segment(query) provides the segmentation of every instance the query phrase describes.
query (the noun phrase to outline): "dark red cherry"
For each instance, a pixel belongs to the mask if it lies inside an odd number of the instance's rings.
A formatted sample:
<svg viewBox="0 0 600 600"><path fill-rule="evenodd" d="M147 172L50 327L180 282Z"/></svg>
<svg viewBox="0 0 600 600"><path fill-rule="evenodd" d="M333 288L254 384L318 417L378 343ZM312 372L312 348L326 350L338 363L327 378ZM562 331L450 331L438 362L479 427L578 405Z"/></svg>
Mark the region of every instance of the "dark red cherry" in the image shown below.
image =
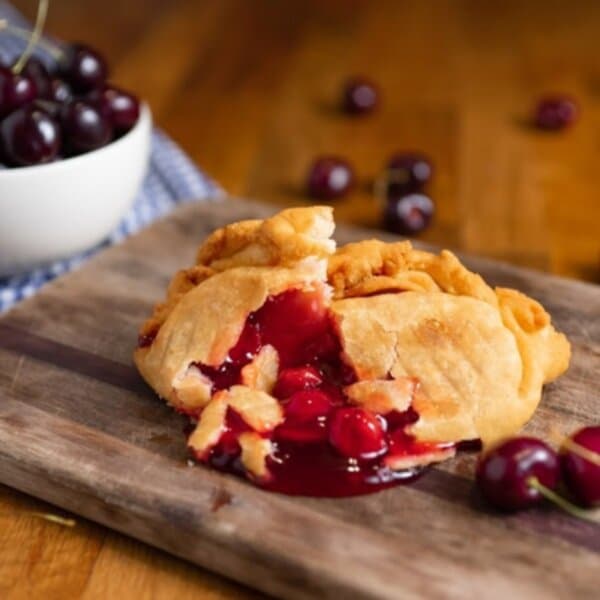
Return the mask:
<svg viewBox="0 0 600 600"><path fill-rule="evenodd" d="M508 440L496 446L481 456L477 467L476 478L477 484L486 500L496 508L511 511L528 508L541 502L543 498L539 490L531 485L531 478L535 478L544 486L552 490L557 486L559 479L559 460L556 452L542 441L531 437L521 437Z"/></svg>
<svg viewBox="0 0 600 600"><path fill-rule="evenodd" d="M305 443L319 441L327 439L327 419L333 408L332 402L325 392L314 389L310 389L296 392L284 403L285 419L284 423L277 428L275 435L278 439Z"/></svg>
<svg viewBox="0 0 600 600"><path fill-rule="evenodd" d="M564 480L568 488L579 503L588 507L600 507L600 426L590 426L579 430L569 438L561 450L561 463ZM578 451L577 445L585 449L583 453ZM577 446L569 445L569 440L574 442Z"/></svg>
<svg viewBox="0 0 600 600"><path fill-rule="evenodd" d="M388 162L386 171L387 179L386 195L388 198L405 195L411 192L421 191L424 187L431 179L433 175L433 165L430 159L425 155L421 153L409 152L397 153L390 158Z"/></svg>
<svg viewBox="0 0 600 600"><path fill-rule="evenodd" d="M339 453L346 457L360 459L369 459L380 455L387 450L385 434L381 420L376 416L360 408L338 408L330 418L329 431L329 442Z"/></svg>
<svg viewBox="0 0 600 600"><path fill-rule="evenodd" d="M0 141L2 148L2 154L8 162L14 165L23 166L40 164L52 161L57 157L61 146L61 134L60 129L56 121L44 111L34 105L30 105L16 110L3 120L0 126Z"/></svg>
<svg viewBox="0 0 600 600"><path fill-rule="evenodd" d="M13 111L33 101L37 96L37 89L35 83L27 76L23 74L14 74L9 67L0 67L0 120Z"/></svg>
<svg viewBox="0 0 600 600"><path fill-rule="evenodd" d="M355 77L350 79L344 84L343 91L342 104L344 111L350 114L359 115L368 113L372 111L377 107L379 100L379 91L377 85L365 77Z"/></svg>
<svg viewBox="0 0 600 600"><path fill-rule="evenodd" d="M84 44L74 43L66 48L63 58L60 64L60 69L61 77L65 79L76 93L84 94L102 86L105 82L108 71L106 63L102 55L92 48Z"/></svg>
<svg viewBox="0 0 600 600"><path fill-rule="evenodd" d="M21 74L26 76L34 82L36 87L37 91L39 97L46 97L48 90L51 76L47 68L43 62L36 57L30 57L26 62L22 69Z"/></svg>
<svg viewBox="0 0 600 600"><path fill-rule="evenodd" d="M136 123L139 117L140 109L139 101L136 96L114 86L108 85L94 91L90 94L89 99L96 104L111 123L116 133L121 134L125 133L131 129Z"/></svg>
<svg viewBox="0 0 600 600"><path fill-rule="evenodd" d="M76 154L87 152L106 145L112 139L112 129L107 119L93 104L80 100L75 100L63 106L61 110L61 122L66 143L70 152Z"/></svg>
<svg viewBox="0 0 600 600"><path fill-rule="evenodd" d="M348 161L340 157L332 156L323 156L316 159L310 167L307 179L307 191L310 196L317 199L333 199L338 198L346 194L350 189L354 182L354 173L352 167Z"/></svg>
<svg viewBox="0 0 600 600"><path fill-rule="evenodd" d="M417 193L413 193L397 198L391 198L387 201L384 213L384 227L389 231L404 235L413 235L422 231L428 227L433 217L435 208L431 198L423 194Z"/></svg>
<svg viewBox="0 0 600 600"><path fill-rule="evenodd" d="M575 100L567 96L553 96L541 99L536 106L533 119L536 126L541 129L553 131L564 129L573 124L577 118L579 113L579 109Z"/></svg>
<svg viewBox="0 0 600 600"><path fill-rule="evenodd" d="M67 103L72 100L73 96L72 90L67 82L61 79L53 78L49 82L44 99L61 104Z"/></svg>
<svg viewBox="0 0 600 600"><path fill-rule="evenodd" d="M317 387L322 384L323 380L322 374L315 368L310 366L282 369L279 376L273 391L273 395L279 399L283 399L288 398L297 392Z"/></svg>

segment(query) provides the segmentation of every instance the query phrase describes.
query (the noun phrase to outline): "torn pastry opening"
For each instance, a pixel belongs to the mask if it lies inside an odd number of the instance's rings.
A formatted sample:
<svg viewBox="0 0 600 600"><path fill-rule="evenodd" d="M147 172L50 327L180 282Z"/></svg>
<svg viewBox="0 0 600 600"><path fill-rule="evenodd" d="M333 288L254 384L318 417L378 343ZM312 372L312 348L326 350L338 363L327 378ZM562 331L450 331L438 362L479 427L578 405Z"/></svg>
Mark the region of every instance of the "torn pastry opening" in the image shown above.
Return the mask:
<svg viewBox="0 0 600 600"><path fill-rule="evenodd" d="M339 496L371 492L417 476L421 467L454 456L456 443L416 441L409 429L420 418L414 403L420 392L418 379L411 377L359 380L342 347L336 322L329 308L330 288L321 281L269 296L260 308L248 315L236 343L219 365L192 363L175 383L176 408L198 422L187 444L195 458L218 469L246 476L265 488L292 494Z"/></svg>
<svg viewBox="0 0 600 600"><path fill-rule="evenodd" d="M478 275L470 271L449 251L434 254L413 248L409 242L364 241L337 248L331 237L334 228L331 207L288 209L268 219L237 222L215 231L201 244L195 265L174 275L165 298L143 325L134 359L142 375L160 396L196 425L187 443L197 460L243 475L264 487L293 494L341 496L374 491L415 475L421 466L446 459L470 439L489 444L515 433L530 419L540 400L543 384L559 376L569 366L569 341L554 329L542 305L515 290L493 289Z"/></svg>

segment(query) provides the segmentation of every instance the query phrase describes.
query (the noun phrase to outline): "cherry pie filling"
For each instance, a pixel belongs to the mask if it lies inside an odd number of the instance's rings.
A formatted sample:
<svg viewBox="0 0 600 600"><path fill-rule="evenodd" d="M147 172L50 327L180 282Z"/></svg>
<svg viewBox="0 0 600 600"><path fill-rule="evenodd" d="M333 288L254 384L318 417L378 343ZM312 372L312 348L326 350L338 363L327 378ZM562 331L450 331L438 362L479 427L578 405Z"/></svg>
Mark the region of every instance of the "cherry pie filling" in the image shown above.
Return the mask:
<svg viewBox="0 0 600 600"><path fill-rule="evenodd" d="M266 459L270 477L255 479L244 469L240 458L241 450L237 436L252 429L235 410L228 406L224 430L218 442L208 453L196 454L195 458L221 470L248 477L265 489L295 495L328 496L348 496L369 493L414 479L420 475L421 467L390 469L391 459L424 455L453 448L457 445L419 442L406 432L406 427L419 419L419 415L411 408L403 412L393 411L379 415L351 403L342 389L358 381L354 370L342 360L342 350L336 328L319 291L292 289L272 297L257 311L249 315L239 340L224 362L217 368L199 364L194 365L212 382L212 394L241 383L242 371L267 343L277 350L279 357L278 377L272 392L284 409L284 420L273 431L261 435L270 437L275 451Z"/></svg>

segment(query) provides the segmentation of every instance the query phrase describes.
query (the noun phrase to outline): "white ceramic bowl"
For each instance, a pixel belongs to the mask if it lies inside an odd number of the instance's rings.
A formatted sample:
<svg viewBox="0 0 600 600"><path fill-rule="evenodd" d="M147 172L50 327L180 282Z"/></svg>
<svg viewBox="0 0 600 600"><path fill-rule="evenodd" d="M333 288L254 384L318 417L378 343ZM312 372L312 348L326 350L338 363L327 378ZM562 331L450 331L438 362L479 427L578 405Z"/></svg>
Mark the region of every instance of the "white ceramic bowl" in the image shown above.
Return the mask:
<svg viewBox="0 0 600 600"><path fill-rule="evenodd" d="M18 273L90 248L102 241L116 226L132 205L148 165L151 131L151 115L147 106L143 104L138 122L132 130L119 139L99 149L82 155L43 165L0 170L0 276Z"/></svg>

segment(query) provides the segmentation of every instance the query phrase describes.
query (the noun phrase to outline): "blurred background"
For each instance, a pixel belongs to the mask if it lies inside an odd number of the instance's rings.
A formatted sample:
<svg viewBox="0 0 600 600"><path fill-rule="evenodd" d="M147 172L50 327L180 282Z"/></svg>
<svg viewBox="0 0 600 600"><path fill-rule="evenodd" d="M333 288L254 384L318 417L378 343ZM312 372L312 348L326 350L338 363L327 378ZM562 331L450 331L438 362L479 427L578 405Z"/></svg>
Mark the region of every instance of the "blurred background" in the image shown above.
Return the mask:
<svg viewBox="0 0 600 600"><path fill-rule="evenodd" d="M578 278L597 280L600 267L600 61L597 50L600 27L600 3L593 0L568 2L541 0L490 2L469 1L233 0L134 0L108 3L97 0L64 0L52 3L45 32L66 40L83 40L104 53L111 68L113 81L133 91L150 104L157 124L168 132L203 169L233 195L256 198L283 205L307 203L304 183L311 160L322 154L340 154L353 164L359 182L351 193L334 204L339 219L377 227L381 220L381 204L374 200L371 183L395 150L419 150L431 157L436 171L428 189L437 210L432 226L419 237L424 240ZM551 93L568 94L578 102L580 117L566 131L542 132L531 125L531 115L537 102ZM339 110L340 90L348 76L365 75L379 85L382 105L371 115L350 119ZM37 0L19 0L13 4L31 20L36 16Z"/></svg>

